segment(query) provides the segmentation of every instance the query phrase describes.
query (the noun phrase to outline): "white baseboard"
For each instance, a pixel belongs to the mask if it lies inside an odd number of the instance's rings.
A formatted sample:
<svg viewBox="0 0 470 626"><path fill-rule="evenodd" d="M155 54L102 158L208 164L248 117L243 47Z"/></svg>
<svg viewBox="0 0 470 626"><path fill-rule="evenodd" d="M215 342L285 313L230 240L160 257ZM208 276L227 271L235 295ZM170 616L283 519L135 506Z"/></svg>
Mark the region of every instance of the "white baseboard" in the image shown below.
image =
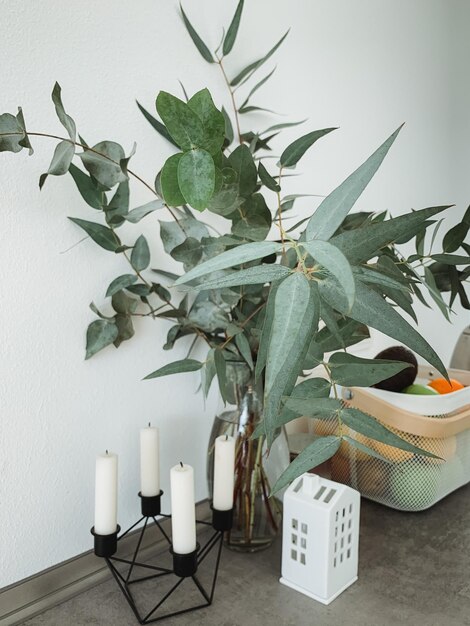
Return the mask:
<svg viewBox="0 0 470 626"><path fill-rule="evenodd" d="M67 600L108 579L111 575L103 560L98 558L91 550L0 590L0 626L15 626L23 623L28 619L53 607ZM145 535L140 553L143 558L166 544L155 525L151 525ZM118 554L124 558L132 554L135 548L139 530L135 530L120 542ZM209 502L205 501L198 504L196 508L196 519L207 520L210 516ZM170 523L169 519L163 519L162 525L166 532L170 533Z"/></svg>

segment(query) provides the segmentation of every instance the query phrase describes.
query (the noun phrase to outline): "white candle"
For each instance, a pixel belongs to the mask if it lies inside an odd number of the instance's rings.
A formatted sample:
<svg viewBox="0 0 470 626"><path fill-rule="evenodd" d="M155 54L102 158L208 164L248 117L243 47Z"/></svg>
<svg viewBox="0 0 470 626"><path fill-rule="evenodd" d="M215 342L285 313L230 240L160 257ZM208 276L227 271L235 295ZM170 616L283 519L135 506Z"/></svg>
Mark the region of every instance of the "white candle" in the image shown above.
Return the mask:
<svg viewBox="0 0 470 626"><path fill-rule="evenodd" d="M158 428L152 427L149 423L148 427L140 430L140 445L141 479L141 495L150 497L159 495L160 491L159 451L159 432Z"/></svg>
<svg viewBox="0 0 470 626"><path fill-rule="evenodd" d="M195 501L194 498L194 475L193 468L188 465L180 463L172 468L170 472L171 494L171 501L172 543L173 551L178 554L187 554L195 551L196 547Z"/></svg>
<svg viewBox="0 0 470 626"><path fill-rule="evenodd" d="M95 513L94 530L96 534L103 535L108 535L116 532L117 526L117 489L118 467L118 459L117 455L106 451L106 454L99 455L96 459L95 490Z"/></svg>
<svg viewBox="0 0 470 626"><path fill-rule="evenodd" d="M233 505L234 481L235 449L235 438L223 435L216 438L215 442L214 465L213 507L217 510L223 511L232 509Z"/></svg>

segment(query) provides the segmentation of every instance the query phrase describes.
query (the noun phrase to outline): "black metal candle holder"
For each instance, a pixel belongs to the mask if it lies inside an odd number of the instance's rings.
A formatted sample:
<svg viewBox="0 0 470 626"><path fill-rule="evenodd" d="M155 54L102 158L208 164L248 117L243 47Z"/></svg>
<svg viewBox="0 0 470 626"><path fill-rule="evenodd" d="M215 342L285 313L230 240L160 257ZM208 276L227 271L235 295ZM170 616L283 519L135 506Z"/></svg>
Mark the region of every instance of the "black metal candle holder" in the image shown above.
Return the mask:
<svg viewBox="0 0 470 626"><path fill-rule="evenodd" d="M148 624L210 606L213 601L223 543L224 532L231 529L233 511L219 511L212 508L212 522L196 520L196 524L208 527L212 527L214 531L201 547L198 543L194 552L187 554L180 554L173 552L170 538L158 520L157 516L170 519L170 515L161 514L161 498L163 491L158 496L148 497L140 493L142 517L118 537L119 525L115 533L108 535L98 535L91 529L94 539L94 551L96 555L105 559L106 563L135 616L139 624ZM156 525L169 547L173 563L172 569L138 562L138 556L146 530L152 522ZM178 579L150 610L144 616L139 609L132 588L135 584L172 575ZM169 612L156 616L157 612L186 579L191 579L202 597L203 601L187 608ZM118 542L143 521L144 522L138 538L136 547L131 560L114 556L117 550ZM214 569L208 590L202 585L196 574L200 565L216 546L217 551ZM136 566L153 572L144 576L135 576ZM115 563L123 564L128 566L124 574L117 569Z"/></svg>

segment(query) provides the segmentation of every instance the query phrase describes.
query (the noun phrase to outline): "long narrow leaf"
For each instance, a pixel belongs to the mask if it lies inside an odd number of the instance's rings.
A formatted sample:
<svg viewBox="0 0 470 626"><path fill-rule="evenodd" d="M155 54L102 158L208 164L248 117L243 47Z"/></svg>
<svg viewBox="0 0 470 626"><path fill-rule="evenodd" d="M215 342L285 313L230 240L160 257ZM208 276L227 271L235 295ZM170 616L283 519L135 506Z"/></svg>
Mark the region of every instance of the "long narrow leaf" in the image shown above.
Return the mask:
<svg viewBox="0 0 470 626"><path fill-rule="evenodd" d="M222 51L224 56L228 55L231 51L235 42L238 31L242 13L244 4L244 0L239 0L234 16L227 31L227 33L224 39Z"/></svg>
<svg viewBox="0 0 470 626"><path fill-rule="evenodd" d="M398 312L375 291L356 280L356 296L353 307L349 313L347 300L338 286L331 280L327 279L319 283L320 294L333 308L343 314L348 314L351 318L368 326L374 328L395 339L420 355L447 378L448 374L444 365L435 351L421 335L405 320L400 316Z"/></svg>
<svg viewBox="0 0 470 626"><path fill-rule="evenodd" d="M156 131L173 145L179 149L178 145L171 137L163 123L150 114L137 100L136 102L139 109L146 119Z"/></svg>
<svg viewBox="0 0 470 626"><path fill-rule="evenodd" d="M280 159L280 165L285 168L294 167L300 159L305 153L317 140L336 129L335 127L313 131L299 138L290 144L282 153Z"/></svg>
<svg viewBox="0 0 470 626"><path fill-rule="evenodd" d="M273 495L301 475L324 462L333 456L339 448L341 443L341 438L336 436L325 436L317 439L300 453L282 474L275 484L272 490Z"/></svg>
<svg viewBox="0 0 470 626"><path fill-rule="evenodd" d="M302 242L302 246L310 255L330 272L336 278L343 289L348 301L350 309L354 303L355 295L355 282L353 273L350 265L347 259L341 251L333 245L324 241L316 240L311 242Z"/></svg>
<svg viewBox="0 0 470 626"><path fill-rule="evenodd" d="M202 291L214 289L220 289L235 286L262 284L285 278L292 272L289 268L276 264L262 264L252 267L231 273L212 280L207 280L197 285L192 286L191 289L197 291Z"/></svg>
<svg viewBox="0 0 470 626"><path fill-rule="evenodd" d="M153 372L145 377L144 380L152 379L160 377L177 373L190 372L196 371L202 368L203 364L199 361L192 359L184 359L177 361L173 362L166 365Z"/></svg>
<svg viewBox="0 0 470 626"><path fill-rule="evenodd" d="M175 283L175 285L183 284L216 271L226 269L282 251L282 245L276 242L263 241L244 244L224 252L216 257L208 260L194 268L178 279Z"/></svg>
<svg viewBox="0 0 470 626"><path fill-rule="evenodd" d="M193 42L203 58L210 63L215 63L214 59L210 51L206 45L193 27L180 4L180 8L184 23L191 38Z"/></svg>
<svg viewBox="0 0 470 626"><path fill-rule="evenodd" d="M333 235L368 184L378 169L402 127L400 126L366 161L330 194L325 198L316 210L309 222L306 231L306 239L310 240L315 238L327 240Z"/></svg>
<svg viewBox="0 0 470 626"><path fill-rule="evenodd" d="M283 36L268 53L256 61L250 64L241 71L230 83L231 86L235 86L241 83L245 79L252 75L255 71L269 59L279 47L287 36L289 32L289 29Z"/></svg>

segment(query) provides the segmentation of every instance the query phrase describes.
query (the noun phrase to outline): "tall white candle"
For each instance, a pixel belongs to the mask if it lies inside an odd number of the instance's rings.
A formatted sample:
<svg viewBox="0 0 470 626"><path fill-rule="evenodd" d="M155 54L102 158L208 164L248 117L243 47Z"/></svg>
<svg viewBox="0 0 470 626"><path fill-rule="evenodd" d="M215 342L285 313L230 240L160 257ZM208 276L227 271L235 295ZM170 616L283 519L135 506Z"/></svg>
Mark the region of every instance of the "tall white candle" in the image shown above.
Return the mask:
<svg viewBox="0 0 470 626"><path fill-rule="evenodd" d="M215 442L214 465L213 508L221 511L230 510L233 506L234 480L235 450L235 438L223 435L216 438Z"/></svg>
<svg viewBox="0 0 470 626"><path fill-rule="evenodd" d="M172 543L173 551L178 554L187 554L193 552L196 548L195 500L194 497L194 475L193 468L188 465L180 463L172 468L170 472L171 494L171 501Z"/></svg>
<svg viewBox="0 0 470 626"><path fill-rule="evenodd" d="M106 454L99 455L96 459L95 490L95 513L94 530L96 534L103 535L108 535L116 532L117 526L117 491L118 469L118 459L117 455L106 451Z"/></svg>
<svg viewBox="0 0 470 626"><path fill-rule="evenodd" d="M152 427L149 423L148 427L140 430L140 451L141 491L141 495L149 497L159 495L160 491L159 451L159 432L158 428Z"/></svg>

